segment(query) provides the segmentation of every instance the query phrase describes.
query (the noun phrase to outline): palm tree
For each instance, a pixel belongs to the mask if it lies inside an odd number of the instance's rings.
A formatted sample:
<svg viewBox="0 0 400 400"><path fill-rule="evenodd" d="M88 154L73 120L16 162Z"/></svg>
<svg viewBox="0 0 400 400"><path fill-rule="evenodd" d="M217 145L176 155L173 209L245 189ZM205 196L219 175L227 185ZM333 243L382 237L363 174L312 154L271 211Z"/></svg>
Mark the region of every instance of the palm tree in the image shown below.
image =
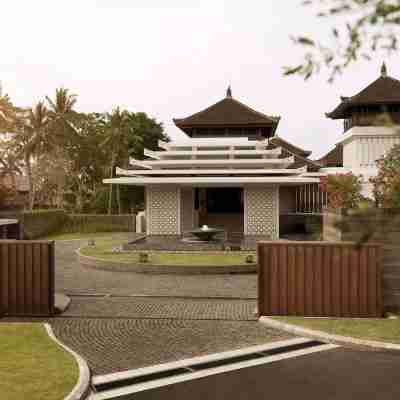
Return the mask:
<svg viewBox="0 0 400 400"><path fill-rule="evenodd" d="M16 116L16 110L9 98L8 95L2 95L1 90L1 86L0 89L0 132L3 131L3 132L9 130L12 126Z"/></svg>
<svg viewBox="0 0 400 400"><path fill-rule="evenodd" d="M107 114L106 117L105 138L101 145L105 147L107 151L109 151L111 155L110 160L110 178L113 178L117 157L128 158L129 133L132 128L129 112L123 111L118 107L113 110L111 114ZM112 205L113 185L110 183L108 202L108 214L112 214ZM117 192L118 211L121 213L121 206L119 192L119 186Z"/></svg>
<svg viewBox="0 0 400 400"><path fill-rule="evenodd" d="M68 164L68 149L72 144L76 143L76 139L79 138L79 133L74 124L74 122L80 115L74 110L77 100L77 96L74 94L70 94L68 89L62 88L58 88L56 92L54 101L46 95L46 99L49 105L49 129L54 137L55 145L52 150L54 154L55 159L60 160L58 177L57 182L57 207L61 208L63 200L63 189L65 182L65 177L64 166Z"/></svg>
<svg viewBox="0 0 400 400"><path fill-rule="evenodd" d="M29 211L33 209L35 197L32 170L32 159L39 156L44 151L48 151L51 147L51 139L47 129L49 121L48 111L43 102L39 102L35 107L17 118L16 123L15 135L12 144L15 147L18 157L23 158L28 180L29 192L29 198L28 205Z"/></svg>

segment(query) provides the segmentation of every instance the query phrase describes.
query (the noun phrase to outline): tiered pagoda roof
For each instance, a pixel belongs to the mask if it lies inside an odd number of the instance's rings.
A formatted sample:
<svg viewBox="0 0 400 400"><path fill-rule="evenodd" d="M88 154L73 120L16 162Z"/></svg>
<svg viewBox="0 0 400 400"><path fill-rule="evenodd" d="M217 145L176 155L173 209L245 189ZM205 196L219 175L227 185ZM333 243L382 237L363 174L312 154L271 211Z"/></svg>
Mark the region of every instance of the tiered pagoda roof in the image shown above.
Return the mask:
<svg viewBox="0 0 400 400"><path fill-rule="evenodd" d="M381 70L381 76L357 94L351 97L341 97L341 103L331 112L326 114L326 116L332 119L343 119L348 118L351 114L351 110L356 106L381 105L387 105L400 104L400 80L388 76L386 65L383 63Z"/></svg>
<svg viewBox="0 0 400 400"><path fill-rule="evenodd" d="M275 133L281 117L275 116L270 116L257 111L251 108L232 97L232 92L230 87L229 87L225 98L213 105L203 110L185 118L173 120L176 126L181 129L191 137L193 136L193 129L216 128L270 128L271 136Z"/></svg>

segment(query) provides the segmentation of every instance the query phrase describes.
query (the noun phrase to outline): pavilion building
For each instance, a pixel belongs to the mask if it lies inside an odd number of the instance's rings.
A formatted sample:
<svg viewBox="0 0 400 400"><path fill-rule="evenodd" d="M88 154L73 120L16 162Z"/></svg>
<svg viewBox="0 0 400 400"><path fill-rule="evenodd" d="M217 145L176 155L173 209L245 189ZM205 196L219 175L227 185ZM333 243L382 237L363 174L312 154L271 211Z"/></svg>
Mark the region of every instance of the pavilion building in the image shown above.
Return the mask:
<svg viewBox="0 0 400 400"><path fill-rule="evenodd" d="M341 103L331 112L326 114L328 118L344 120L344 134L334 149L317 162L325 166L321 171L329 174L351 172L356 175L361 175L363 180L363 194L367 197L372 197L372 185L369 180L377 174L376 161L380 158L396 144L400 143L399 127L400 121L400 81L389 76L385 64L382 64L381 76L357 94L350 97L341 97Z"/></svg>
<svg viewBox="0 0 400 400"><path fill-rule="evenodd" d="M159 151L144 150L145 160L130 159L130 169L117 169L118 178L104 179L105 183L123 185L145 186L146 210L146 235L169 235L183 236L193 229L203 225L222 228L233 237L279 239L280 229L280 216L301 211L321 209L323 200L318 188L319 180L318 176L319 164L309 159L311 152L298 148L275 134L281 117L266 115L254 110L232 97L232 92L229 87L225 98L208 108L186 118L174 119L174 123L187 135L187 139L171 142L159 142Z"/></svg>

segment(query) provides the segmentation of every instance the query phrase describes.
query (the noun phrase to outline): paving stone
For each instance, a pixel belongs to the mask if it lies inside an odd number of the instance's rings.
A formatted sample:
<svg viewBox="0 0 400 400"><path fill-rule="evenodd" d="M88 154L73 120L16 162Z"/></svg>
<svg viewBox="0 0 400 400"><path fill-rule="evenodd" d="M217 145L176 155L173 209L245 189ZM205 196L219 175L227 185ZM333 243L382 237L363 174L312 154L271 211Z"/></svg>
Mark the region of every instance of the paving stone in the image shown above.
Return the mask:
<svg viewBox="0 0 400 400"><path fill-rule="evenodd" d="M120 298L107 298L73 297L70 306L63 316L77 317L126 318L161 318L195 320L234 320L241 321L255 320L258 318L253 314L256 307L256 301L228 300L209 300L187 299L137 298L128 297Z"/></svg>
<svg viewBox="0 0 400 400"><path fill-rule="evenodd" d="M94 374L103 374L141 367L224 351L285 339L292 335L268 328L257 322L209 321L192 321L173 319L120 319L56 318L51 323L56 336L86 359Z"/></svg>

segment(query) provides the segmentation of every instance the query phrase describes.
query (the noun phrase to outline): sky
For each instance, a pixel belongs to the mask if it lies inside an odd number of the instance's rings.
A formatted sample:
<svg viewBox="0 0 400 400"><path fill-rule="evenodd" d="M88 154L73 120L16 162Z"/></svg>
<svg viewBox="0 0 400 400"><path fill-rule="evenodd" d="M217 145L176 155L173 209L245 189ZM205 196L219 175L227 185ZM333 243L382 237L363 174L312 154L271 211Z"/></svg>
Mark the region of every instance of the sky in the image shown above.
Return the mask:
<svg viewBox="0 0 400 400"><path fill-rule="evenodd" d="M173 139L181 139L186 137L173 123L171 119L186 117L207 107L222 99L225 95L228 85L232 85L233 97L261 112L282 117L277 134L300 147L313 151L312 158L317 158L332 148L342 134L342 122L327 119L324 113L330 111L338 104L340 95L353 95L378 77L383 58L357 62L332 84L327 83L328 75L322 74L306 82L300 77L283 77L283 67L298 64L303 50L293 45L290 35L310 34L320 38L327 37L330 27L326 20L319 19L298 0L249 0L245 1L221 0L43 0L36 2L25 0L2 0L1 23L2 30L0 72L3 89L17 106L28 107L48 95L53 96L57 87L65 87L78 95L77 110L84 112L100 112L109 111L118 106L134 111L143 111L163 123L167 133ZM399 78L400 56L387 59L389 75Z"/></svg>

